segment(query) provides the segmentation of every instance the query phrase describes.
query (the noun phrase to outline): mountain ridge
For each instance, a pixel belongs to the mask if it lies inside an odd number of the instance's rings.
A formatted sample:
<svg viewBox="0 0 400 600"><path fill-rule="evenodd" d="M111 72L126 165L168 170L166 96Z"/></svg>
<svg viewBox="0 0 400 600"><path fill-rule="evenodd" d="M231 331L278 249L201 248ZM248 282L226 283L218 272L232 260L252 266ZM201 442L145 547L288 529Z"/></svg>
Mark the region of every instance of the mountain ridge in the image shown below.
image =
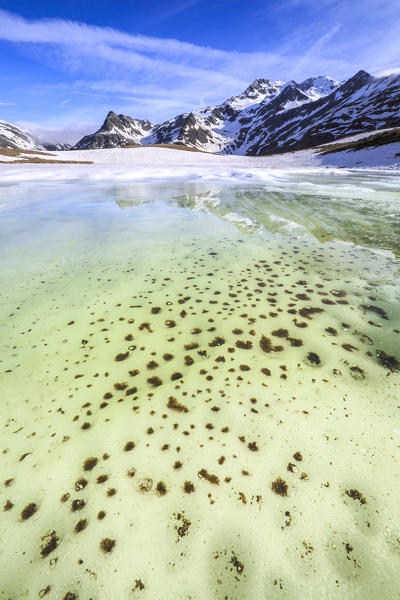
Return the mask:
<svg viewBox="0 0 400 600"><path fill-rule="evenodd" d="M135 144L179 144L217 153L257 155L278 153L303 149L331 142L344 136L383 128L400 126L400 76L394 75L378 78L362 70L342 83L328 76L311 77L299 83L293 80L286 82L257 78L240 94L231 97L221 104L180 114L158 125L147 123L146 130L138 131L118 136L118 132L114 130L111 136L107 131L107 117L102 127L94 134L87 136L75 145L76 149L99 147L116 147L125 145L128 138ZM110 145L100 146L104 135L109 137L104 141ZM119 119L131 119L120 114Z"/></svg>
<svg viewBox="0 0 400 600"><path fill-rule="evenodd" d="M248 155L266 155L306 149L332 142L346 136L400 126L400 75L394 74L376 78L362 69L342 83L328 76L310 77L299 83L295 81L274 81L264 78L258 78L251 82L244 91L215 106L211 106L179 114L159 124L109 111L103 124L96 132L84 136L73 148L79 150L121 147L133 145L174 144L214 153ZM12 124L0 120L0 147L36 150L62 150L71 148L68 144L52 144L43 142Z"/></svg>

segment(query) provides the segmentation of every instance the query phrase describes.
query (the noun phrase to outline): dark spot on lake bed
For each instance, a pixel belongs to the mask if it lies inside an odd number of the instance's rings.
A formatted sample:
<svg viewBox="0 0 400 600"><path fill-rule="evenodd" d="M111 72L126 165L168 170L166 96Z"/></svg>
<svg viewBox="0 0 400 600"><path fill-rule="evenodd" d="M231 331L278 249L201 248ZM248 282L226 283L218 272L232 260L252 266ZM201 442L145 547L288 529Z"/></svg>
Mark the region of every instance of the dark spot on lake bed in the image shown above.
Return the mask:
<svg viewBox="0 0 400 600"><path fill-rule="evenodd" d="M129 356L129 351L128 351L124 353L120 353L116 355L114 360L118 362L126 360Z"/></svg>
<svg viewBox="0 0 400 600"><path fill-rule="evenodd" d="M271 334L276 337L283 338L288 338L289 334L289 333L287 329L280 328L282 329L273 330Z"/></svg>
<svg viewBox="0 0 400 600"><path fill-rule="evenodd" d="M350 497L351 499L359 501L361 505L365 505L367 502L363 494L356 489L345 490L346 495Z"/></svg>
<svg viewBox="0 0 400 600"><path fill-rule="evenodd" d="M385 310L380 307L373 305L366 304L362 304L361 303L360 308L365 311L373 312L382 318L386 320L390 319L389 318Z"/></svg>
<svg viewBox="0 0 400 600"><path fill-rule="evenodd" d="M167 494L167 488L164 482L163 481L159 481L156 485L156 492L159 496L163 496Z"/></svg>
<svg viewBox="0 0 400 600"><path fill-rule="evenodd" d="M93 469L97 464L98 462L98 458L96 457L90 457L86 459L83 464L83 470L85 471L89 471Z"/></svg>
<svg viewBox="0 0 400 600"><path fill-rule="evenodd" d="M178 372L176 372L172 374L170 378L173 381L180 379L183 377L182 373Z"/></svg>
<svg viewBox="0 0 400 600"><path fill-rule="evenodd" d="M74 485L76 491L79 491L83 489L87 486L88 482L86 479L82 478L78 480L77 480Z"/></svg>
<svg viewBox="0 0 400 600"><path fill-rule="evenodd" d="M262 369L261 367L261 371L264 375L268 376L271 376L271 370L269 368L263 367Z"/></svg>
<svg viewBox="0 0 400 600"><path fill-rule="evenodd" d="M330 335L335 336L337 335L337 330L335 328L331 327L327 327L326 329L325 327L325 331Z"/></svg>
<svg viewBox="0 0 400 600"><path fill-rule="evenodd" d="M321 360L318 354L314 352L310 352L306 355L305 362L308 364L312 366L318 366L321 364Z"/></svg>
<svg viewBox="0 0 400 600"><path fill-rule="evenodd" d="M101 484L108 480L109 476L106 474L102 474L97 477L96 482L99 484Z"/></svg>
<svg viewBox="0 0 400 600"><path fill-rule="evenodd" d="M288 494L288 486L286 482L282 479L279 477L274 481L272 482L271 487L272 491L276 494L282 496L287 496Z"/></svg>
<svg viewBox="0 0 400 600"><path fill-rule="evenodd" d="M40 553L43 558L45 558L46 557L57 548L59 540L55 531L53 531L49 533L42 537L42 541L45 543L41 546Z"/></svg>
<svg viewBox="0 0 400 600"><path fill-rule="evenodd" d="M23 521L28 519L35 514L38 509L36 503L29 503L21 512L20 517Z"/></svg>
<svg viewBox="0 0 400 600"><path fill-rule="evenodd" d="M225 339L217 336L208 344L210 346L208 347L213 347L220 346L226 343Z"/></svg>
<svg viewBox="0 0 400 600"><path fill-rule="evenodd" d="M304 307L299 310L299 314L304 318L306 318L312 320L312 315L317 314L318 314L324 311L324 309L317 307Z"/></svg>
<svg viewBox="0 0 400 600"><path fill-rule="evenodd" d="M152 387L157 387L161 385L162 385L162 381L159 377L155 376L154 377L148 378L147 381Z"/></svg>
<svg viewBox="0 0 400 600"><path fill-rule="evenodd" d="M235 568L238 574L240 575L242 574L244 569L244 565L242 564L234 553L232 553L232 558L231 556L230 562Z"/></svg>
<svg viewBox="0 0 400 600"><path fill-rule="evenodd" d="M376 351L376 355L378 363L385 368L393 372L400 371L400 361L394 356L387 354L383 350L377 349Z"/></svg>
<svg viewBox="0 0 400 600"><path fill-rule="evenodd" d="M251 341L249 339L248 341L238 340L235 345L236 345L236 347L240 349L249 350L251 349L253 345Z"/></svg>
<svg viewBox="0 0 400 600"><path fill-rule="evenodd" d="M74 530L77 534L78 533L84 530L86 527L88 523L87 519L81 519L75 526Z"/></svg>
<svg viewBox="0 0 400 600"><path fill-rule="evenodd" d="M83 509L86 503L85 502L83 499L74 499L71 504L71 511L74 512Z"/></svg>
<svg viewBox="0 0 400 600"><path fill-rule="evenodd" d="M178 402L176 398L172 396L168 398L167 407L169 409L177 412L181 412L185 413L189 411L189 409L184 405Z"/></svg>
<svg viewBox="0 0 400 600"><path fill-rule="evenodd" d="M220 481L218 476L214 474L209 474L207 470L203 468L198 472L198 476L200 479L204 479L208 481L210 483L214 485L219 485Z"/></svg>
<svg viewBox="0 0 400 600"><path fill-rule="evenodd" d="M109 553L112 551L116 544L116 540L109 538L103 538L100 543L100 549L105 553Z"/></svg>
<svg viewBox="0 0 400 600"><path fill-rule="evenodd" d="M355 379L361 380L365 378L365 375L364 370L357 366L351 366L350 368L349 366L350 375Z"/></svg>
<svg viewBox="0 0 400 600"><path fill-rule="evenodd" d="M256 442L255 441L253 442L248 443L248 446L249 450L254 451L252 452L257 451L258 451L258 447Z"/></svg>
<svg viewBox="0 0 400 600"><path fill-rule="evenodd" d="M126 382L118 382L114 383L114 389L120 391L124 390L128 387L128 383Z"/></svg>

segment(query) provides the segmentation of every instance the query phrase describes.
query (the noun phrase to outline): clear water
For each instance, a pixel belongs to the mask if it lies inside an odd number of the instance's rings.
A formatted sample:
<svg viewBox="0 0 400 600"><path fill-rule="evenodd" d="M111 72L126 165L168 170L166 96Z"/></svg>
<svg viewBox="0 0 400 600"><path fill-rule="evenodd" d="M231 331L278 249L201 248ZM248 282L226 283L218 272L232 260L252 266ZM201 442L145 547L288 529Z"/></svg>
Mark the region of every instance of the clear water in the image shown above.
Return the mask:
<svg viewBox="0 0 400 600"><path fill-rule="evenodd" d="M114 184L74 183L6 185L0 188L1 324L0 599L147 599L400 598L399 408L400 402L400 186L393 177L364 175L348 177L285 177L263 187L202 183Z"/></svg>

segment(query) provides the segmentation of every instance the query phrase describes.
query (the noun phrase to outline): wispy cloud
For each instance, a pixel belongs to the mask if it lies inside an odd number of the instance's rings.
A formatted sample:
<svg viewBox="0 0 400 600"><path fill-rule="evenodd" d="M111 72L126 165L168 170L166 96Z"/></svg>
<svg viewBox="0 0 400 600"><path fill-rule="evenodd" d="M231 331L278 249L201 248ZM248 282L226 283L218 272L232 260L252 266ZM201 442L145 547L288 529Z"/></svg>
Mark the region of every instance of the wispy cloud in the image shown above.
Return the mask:
<svg viewBox="0 0 400 600"><path fill-rule="evenodd" d="M148 21L145 23L155 23L167 20L177 16L182 13L194 8L202 3L205 0L186 0L168 8L165 11L157 13Z"/></svg>

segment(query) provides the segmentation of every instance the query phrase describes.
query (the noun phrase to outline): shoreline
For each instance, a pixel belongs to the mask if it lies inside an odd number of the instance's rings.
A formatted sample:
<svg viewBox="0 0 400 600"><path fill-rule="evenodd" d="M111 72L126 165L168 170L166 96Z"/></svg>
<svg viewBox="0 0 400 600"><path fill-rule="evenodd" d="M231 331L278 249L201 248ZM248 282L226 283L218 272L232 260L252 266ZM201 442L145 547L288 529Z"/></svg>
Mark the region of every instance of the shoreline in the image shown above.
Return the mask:
<svg viewBox="0 0 400 600"><path fill-rule="evenodd" d="M87 179L95 181L110 180L137 181L162 180L209 181L251 183L263 183L280 176L301 175L349 175L358 173L396 176L400 175L400 161L396 164L344 166L340 164L342 154L351 155L376 151L380 149L363 150L356 152L337 152L331 155L322 155L313 150L307 150L284 154L259 157L253 157L234 155L218 155L194 152L190 152L169 148L142 147L71 151L62 151L47 153L42 161L41 156L23 151L13 156L6 156L2 153L0 164L0 174L3 182L12 181L72 180ZM20 165L16 170L15 164Z"/></svg>

